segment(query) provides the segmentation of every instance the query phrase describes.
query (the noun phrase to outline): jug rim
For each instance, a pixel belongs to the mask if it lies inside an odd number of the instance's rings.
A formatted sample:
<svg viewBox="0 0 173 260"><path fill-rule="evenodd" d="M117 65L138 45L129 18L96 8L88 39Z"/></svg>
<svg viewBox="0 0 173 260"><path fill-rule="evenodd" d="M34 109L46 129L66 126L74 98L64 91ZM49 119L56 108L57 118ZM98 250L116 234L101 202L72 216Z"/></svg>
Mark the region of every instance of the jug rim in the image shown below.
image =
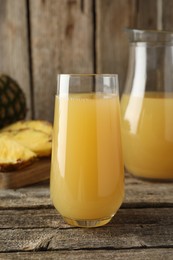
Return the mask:
<svg viewBox="0 0 173 260"><path fill-rule="evenodd" d="M147 29L143 29L129 28L125 28L125 31L128 35L129 41L132 42L149 42L153 43L156 42L169 43L173 43L173 31L162 30L158 30L154 29L153 30Z"/></svg>

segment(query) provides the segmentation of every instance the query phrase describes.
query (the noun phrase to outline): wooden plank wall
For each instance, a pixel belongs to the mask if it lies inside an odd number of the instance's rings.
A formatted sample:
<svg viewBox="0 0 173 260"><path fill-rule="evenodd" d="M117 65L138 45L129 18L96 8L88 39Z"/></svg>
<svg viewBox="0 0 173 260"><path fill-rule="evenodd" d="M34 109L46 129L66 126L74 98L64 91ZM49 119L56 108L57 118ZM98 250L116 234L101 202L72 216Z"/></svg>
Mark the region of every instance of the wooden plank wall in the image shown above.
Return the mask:
<svg viewBox="0 0 173 260"><path fill-rule="evenodd" d="M31 99L30 78L29 65L28 44L28 37L27 30L28 26L27 21L27 13L26 4L25 0L17 1L19 0L0 0L0 72L5 73L17 80L24 91L27 97L28 117L32 115L31 103Z"/></svg>
<svg viewBox="0 0 173 260"><path fill-rule="evenodd" d="M54 95L56 91L56 73L118 73L120 85L120 92L122 92L126 75L128 56L128 42L127 37L124 31L124 27L133 27L143 29L160 29L173 30L173 0L82 0L0 0L0 71L9 74L18 81L27 96L28 114L28 118L32 117L37 118L46 119L52 121L53 117L54 101Z"/></svg>
<svg viewBox="0 0 173 260"><path fill-rule="evenodd" d="M35 112L36 117L51 118L53 113L53 105L56 86L56 77L57 73L83 73L87 72L89 73L93 72L93 43L92 10L92 1L85 1L85 6L81 6L81 1L79 0L74 1L50 0L41 1L43 0L30 0L30 10L31 32L31 46L33 61L32 65L33 73L34 98ZM43 104L49 104L46 110Z"/></svg>

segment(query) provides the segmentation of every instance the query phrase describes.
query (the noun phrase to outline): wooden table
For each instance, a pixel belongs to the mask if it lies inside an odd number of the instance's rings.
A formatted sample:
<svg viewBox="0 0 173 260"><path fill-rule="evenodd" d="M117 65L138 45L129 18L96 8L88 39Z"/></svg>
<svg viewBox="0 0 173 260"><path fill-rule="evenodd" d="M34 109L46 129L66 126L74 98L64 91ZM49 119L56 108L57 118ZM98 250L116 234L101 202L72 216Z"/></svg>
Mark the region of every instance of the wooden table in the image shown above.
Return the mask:
<svg viewBox="0 0 173 260"><path fill-rule="evenodd" d="M162 259L169 260L173 260L173 183L156 183L143 181L126 175L126 197L121 208L111 222L105 226L99 228L85 229L67 226L53 207L49 197L49 184L45 183L15 190L0 190L0 259L45 259L91 259L112 259L135 260L139 259L146 260Z"/></svg>

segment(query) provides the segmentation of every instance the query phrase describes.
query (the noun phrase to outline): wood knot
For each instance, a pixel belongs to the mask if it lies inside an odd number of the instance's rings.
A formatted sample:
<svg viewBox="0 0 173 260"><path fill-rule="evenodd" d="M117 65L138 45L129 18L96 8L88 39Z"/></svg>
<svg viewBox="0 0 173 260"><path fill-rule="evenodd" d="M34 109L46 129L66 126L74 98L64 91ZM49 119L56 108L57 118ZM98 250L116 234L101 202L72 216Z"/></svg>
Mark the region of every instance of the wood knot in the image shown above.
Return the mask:
<svg viewBox="0 0 173 260"><path fill-rule="evenodd" d="M74 29L74 25L75 24L71 23L67 25L66 28L65 33L67 37L72 37Z"/></svg>
<svg viewBox="0 0 173 260"><path fill-rule="evenodd" d="M76 3L76 0L68 0L67 4L70 6L75 5L76 5L77 1Z"/></svg>

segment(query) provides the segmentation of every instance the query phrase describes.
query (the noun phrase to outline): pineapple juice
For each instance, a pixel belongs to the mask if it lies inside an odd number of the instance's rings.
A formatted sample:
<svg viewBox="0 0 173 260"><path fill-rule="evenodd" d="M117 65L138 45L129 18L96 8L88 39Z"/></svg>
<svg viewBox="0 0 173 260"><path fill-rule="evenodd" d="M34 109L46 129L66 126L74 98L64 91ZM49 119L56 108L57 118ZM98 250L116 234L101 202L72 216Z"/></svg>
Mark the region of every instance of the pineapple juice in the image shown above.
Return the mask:
<svg viewBox="0 0 173 260"><path fill-rule="evenodd" d="M51 197L54 205L61 215L67 218L74 219L98 219L112 217L116 212L122 203L124 192L123 162L121 148L120 124L119 111L119 100L117 96L111 94L104 96L104 94L70 94L69 97L56 97L52 154L51 177L51 181L50 185L51 191Z"/></svg>
<svg viewBox="0 0 173 260"><path fill-rule="evenodd" d="M168 94L165 96L161 93L151 93L144 96L131 96L124 94L121 101L122 123L122 133L124 156L125 166L128 171L136 176L157 179L173 179L173 94Z"/></svg>

